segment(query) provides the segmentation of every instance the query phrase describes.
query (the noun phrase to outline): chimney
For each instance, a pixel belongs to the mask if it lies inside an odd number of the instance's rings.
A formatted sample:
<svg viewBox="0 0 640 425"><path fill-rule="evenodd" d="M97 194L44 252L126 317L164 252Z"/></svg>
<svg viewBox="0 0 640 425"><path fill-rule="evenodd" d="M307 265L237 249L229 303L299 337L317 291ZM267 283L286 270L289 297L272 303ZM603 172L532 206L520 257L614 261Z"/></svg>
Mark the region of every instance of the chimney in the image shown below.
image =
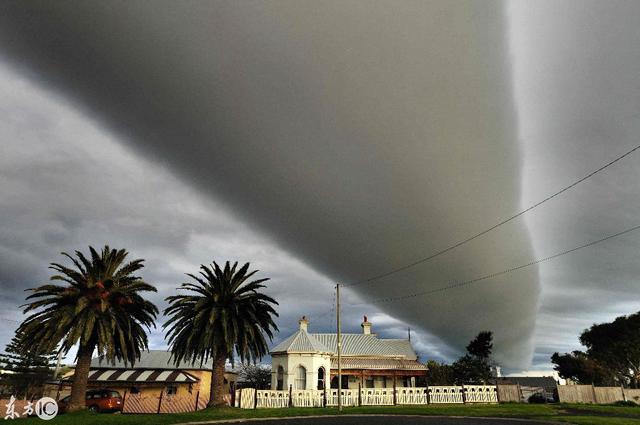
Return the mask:
<svg viewBox="0 0 640 425"><path fill-rule="evenodd" d="M371 329L372 325L371 322L369 322L366 315L365 314L363 322L361 325L361 326L363 329L363 334L368 335L372 334L371 333Z"/></svg>
<svg viewBox="0 0 640 425"><path fill-rule="evenodd" d="M299 329L305 331L306 333L308 326L309 322L306 316L302 316L302 317L299 321Z"/></svg>

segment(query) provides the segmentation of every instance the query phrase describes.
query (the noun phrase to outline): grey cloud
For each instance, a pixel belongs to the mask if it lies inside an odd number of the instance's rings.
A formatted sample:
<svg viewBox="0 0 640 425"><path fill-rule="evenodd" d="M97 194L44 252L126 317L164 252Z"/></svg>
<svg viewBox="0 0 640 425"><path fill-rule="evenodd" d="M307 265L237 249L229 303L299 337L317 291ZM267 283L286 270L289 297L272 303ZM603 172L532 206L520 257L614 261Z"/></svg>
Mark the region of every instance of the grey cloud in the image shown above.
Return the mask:
<svg viewBox="0 0 640 425"><path fill-rule="evenodd" d="M0 104L7 112L0 121L3 154L0 159L0 287L4 290L0 302L0 348L7 343L22 316L18 306L24 303L24 289L46 283L50 275L47 265L53 261L64 261L59 251L86 250L88 245L100 246L105 243L129 249L131 257L147 259L142 276L160 290L150 298L161 307L165 307L164 298L174 293L177 286L188 279L183 273L195 272L201 263L229 260L249 261L271 280L267 290L281 302L279 323L284 326L294 323L301 312L313 313L330 309L331 291L324 277L282 250L266 238L240 222L221 205L204 199L162 167L136 156L118 144L85 116L8 69L0 66ZM162 329L159 325L150 335L150 345L155 348L166 347ZM309 298L302 299L287 292L286 287L304 288ZM42 116L41 120L24 120L25 116Z"/></svg>
<svg viewBox="0 0 640 425"><path fill-rule="evenodd" d="M522 2L511 4L510 12L512 47L514 53L516 98L519 114L519 125L525 159L523 173L523 196L525 204L538 199L553 187L558 187L586 174L638 144L640 129L640 91L638 83L640 72L640 28L638 24L640 6L637 2L614 1L556 2L548 1ZM638 293L640 234L635 232L540 265L540 278L543 290L536 334L536 349L545 356L556 351L579 349L578 335L593 323L607 321L639 310ZM526 217L537 257L542 257L638 225L640 156L636 153Z"/></svg>
<svg viewBox="0 0 640 425"><path fill-rule="evenodd" d="M382 2L258 2L160 3L129 2L116 9L104 3L2 2L0 17L1 49L19 70L69 98L143 156L168 167L199 190L229 207L236 215L333 280L347 283L431 253L494 223L519 209L521 156L517 137L505 19L502 2L456 2L405 3L399 8ZM538 291L537 272L534 267L515 276L436 296L379 306L385 313L435 334L458 350L480 329L495 330L498 359L506 365L525 366L529 362ZM528 260L532 253L528 232L522 223L513 223L509 228L436 261L345 295L363 301L440 286L441 282L468 278ZM157 243L171 233L163 229ZM295 284L287 288L292 297Z"/></svg>

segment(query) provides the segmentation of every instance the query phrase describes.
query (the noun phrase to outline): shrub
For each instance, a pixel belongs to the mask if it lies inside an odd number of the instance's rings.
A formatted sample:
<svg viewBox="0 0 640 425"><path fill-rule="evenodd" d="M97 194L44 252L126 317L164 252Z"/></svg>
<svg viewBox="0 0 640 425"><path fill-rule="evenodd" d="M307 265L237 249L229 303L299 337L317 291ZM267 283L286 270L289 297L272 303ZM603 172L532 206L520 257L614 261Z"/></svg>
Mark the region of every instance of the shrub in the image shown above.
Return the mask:
<svg viewBox="0 0 640 425"><path fill-rule="evenodd" d="M541 393L537 393L532 395L528 398L528 402L530 403L537 404L542 404L547 402L547 401L546 397L542 394Z"/></svg>
<svg viewBox="0 0 640 425"><path fill-rule="evenodd" d="M621 401L616 401L613 405L621 407L640 407L640 405L639 405L632 401L628 400L624 401L620 400Z"/></svg>

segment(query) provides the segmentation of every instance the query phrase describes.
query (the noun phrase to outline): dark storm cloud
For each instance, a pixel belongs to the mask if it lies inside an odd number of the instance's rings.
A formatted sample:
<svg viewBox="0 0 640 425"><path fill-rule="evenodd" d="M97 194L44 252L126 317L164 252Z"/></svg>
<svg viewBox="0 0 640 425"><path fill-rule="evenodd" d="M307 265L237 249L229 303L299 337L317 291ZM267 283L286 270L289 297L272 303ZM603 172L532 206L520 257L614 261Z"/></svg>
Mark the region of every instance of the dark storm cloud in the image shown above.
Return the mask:
<svg viewBox="0 0 640 425"><path fill-rule="evenodd" d="M40 101L15 110L27 86L13 90L16 101L1 101L2 137L15 137L3 144L0 225L0 282L12 291L47 275L43 265L52 260L52 253L113 239L148 258L148 272L165 296L184 271L217 255L253 259L277 282L270 289L281 301L283 337L297 327L296 316L310 314L313 328L325 330L333 325L329 280L349 282L429 254L485 228L584 175L639 143L640 6L633 2L510 2L507 15L499 2L442 2L400 4L359 2L258 2L160 3L128 2L117 8L105 2L3 2L0 6L0 50L21 72L72 102L138 153L137 160L108 137L82 127L81 117L72 126ZM407 325L436 334L416 333L416 348L428 358L450 359L477 330L494 329L499 362L506 366L526 366L535 324L535 365L548 368L549 353L579 348L577 334L592 324L638 310L639 236L633 233L541 265L541 298L536 268L524 270L472 286L393 303L367 306L366 301L440 287L528 262L637 225L639 160L634 155L515 222L429 263L344 294L345 331L358 331L362 314L368 313L383 336L404 337ZM114 185L118 196L98 197ZM310 263L320 275L295 258Z"/></svg>
<svg viewBox="0 0 640 425"><path fill-rule="evenodd" d="M53 96L10 70L0 66L0 129L2 152L0 157L0 286L3 290L0 302L0 348L8 342L22 317L19 305L24 303L25 289L46 283L50 275L47 265L53 261L65 261L59 251L87 250L87 245L100 246L106 242L115 247L126 247L132 257L147 259L141 275L159 289L149 297L161 307L165 307L164 298L175 293L176 286L188 279L183 273L197 271L199 264L228 259L251 262L262 276L271 278L267 291L282 303L279 322L281 326L295 325L301 312L315 316L331 309L331 290L325 278L234 218L224 207L204 199L169 173L163 167L132 155L92 122L57 96ZM150 335L151 348L165 348L166 344L160 326ZM287 287L303 287L309 298L288 295ZM314 323L326 331L330 323L331 315Z"/></svg>
<svg viewBox="0 0 640 425"><path fill-rule="evenodd" d="M0 49L19 69L67 97L104 124L139 153L171 168L201 191L228 205L234 213L334 280L348 282L377 273L435 251L519 210L521 157L515 124L504 10L501 2L406 2L399 8L389 2L284 2L156 2L126 2L116 8L105 2L3 2L0 8ZM495 330L497 358L507 366L525 366L529 359L539 289L535 267L481 285L378 307L415 328L427 329L458 349L479 330ZM360 317L360 308L348 304L440 286L452 280L466 279L528 261L532 254L527 229L521 221L436 261L345 294L347 314ZM285 292L307 296L292 283ZM170 238L171 227L154 236Z"/></svg>

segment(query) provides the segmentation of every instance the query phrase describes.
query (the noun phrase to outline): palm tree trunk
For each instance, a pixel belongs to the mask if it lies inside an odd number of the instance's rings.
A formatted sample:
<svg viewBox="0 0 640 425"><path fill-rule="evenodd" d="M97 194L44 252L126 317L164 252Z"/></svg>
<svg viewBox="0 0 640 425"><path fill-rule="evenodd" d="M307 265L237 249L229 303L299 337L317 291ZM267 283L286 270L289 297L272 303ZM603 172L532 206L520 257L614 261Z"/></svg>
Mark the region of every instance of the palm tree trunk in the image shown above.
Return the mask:
<svg viewBox="0 0 640 425"><path fill-rule="evenodd" d="M224 377L226 358L225 354L218 354L213 360L212 374L211 378L210 397L208 407L221 407L225 405L224 396Z"/></svg>
<svg viewBox="0 0 640 425"><path fill-rule="evenodd" d="M89 348L87 347L83 348L79 348L78 359L75 370L71 392L71 398L67 411L75 411L85 409L85 401L88 379L93 351L93 347Z"/></svg>

